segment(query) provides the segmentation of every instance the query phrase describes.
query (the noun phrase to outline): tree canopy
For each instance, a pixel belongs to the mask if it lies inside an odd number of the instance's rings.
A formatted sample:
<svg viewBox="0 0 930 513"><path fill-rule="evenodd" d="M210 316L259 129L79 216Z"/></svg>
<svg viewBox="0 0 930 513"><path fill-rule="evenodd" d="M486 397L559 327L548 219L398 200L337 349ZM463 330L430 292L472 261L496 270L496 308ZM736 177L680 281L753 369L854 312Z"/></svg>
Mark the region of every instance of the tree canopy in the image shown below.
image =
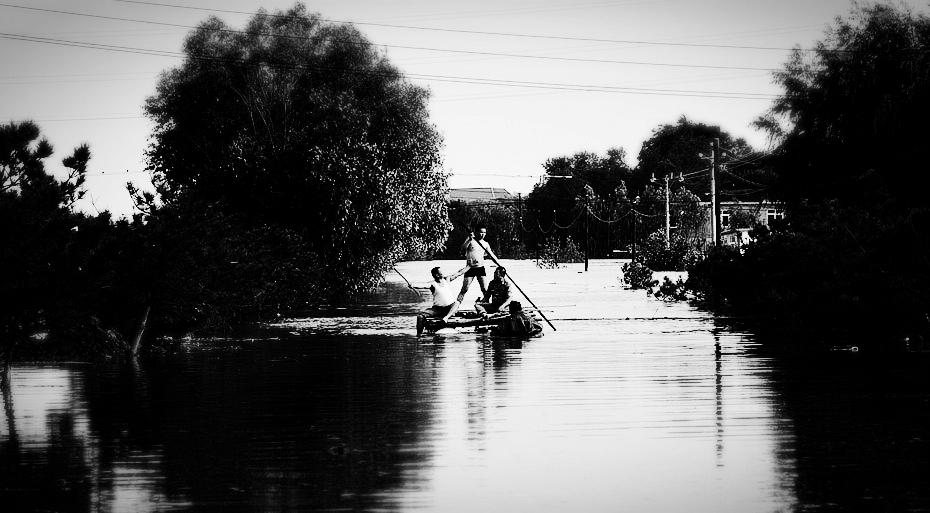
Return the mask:
<svg viewBox="0 0 930 513"><path fill-rule="evenodd" d="M919 185L929 151L927 118L930 111L930 19L890 4L855 4L848 17L840 17L811 50L796 48L775 79L785 92L755 124L769 131L774 148L770 162L776 174L776 197L786 205L786 221L745 250L745 255L721 253L690 273L696 282L714 284L707 290L714 301L746 313L767 312L776 323L864 338L862 344L914 342L930 348L930 276L925 269L930 248L930 199Z"/></svg>
<svg viewBox="0 0 930 513"><path fill-rule="evenodd" d="M625 182L632 172L626 161L626 152L620 148L610 148L603 156L589 152L578 152L573 155L550 158L543 165L546 176L544 180L537 184L527 197L524 207L522 227L534 233L527 247L531 254L537 254L543 244L563 244L572 239L589 250L589 255L603 257L620 244L617 239L620 229L617 222L621 215L621 206L627 203Z"/></svg>
<svg viewBox="0 0 930 513"><path fill-rule="evenodd" d="M823 39L810 50L795 48L783 69L774 75L785 92L755 124L768 131L775 145L781 190L787 199L840 198L880 186L889 188L899 198L926 205L930 199L910 182L922 174L930 148L927 144L930 94L930 21L925 15L888 4L864 4L855 6L847 18L838 17Z"/></svg>
<svg viewBox="0 0 930 513"><path fill-rule="evenodd" d="M146 100L146 113L156 123L146 161L164 205L197 204L233 217L246 228L273 226L298 236L305 251L303 265L326 269L317 278L328 282L318 290L350 292L373 285L391 264L405 255L430 253L440 247L448 230L445 194L447 177L441 169L441 137L427 116L427 91L409 83L375 46L351 26L326 22L299 4L285 12L258 12L243 30L233 30L218 18L210 17L188 36L184 44L185 62L162 75L155 95Z"/></svg>
<svg viewBox="0 0 930 513"><path fill-rule="evenodd" d="M646 187L651 178L661 179L665 176L684 176L689 188L708 199L710 183L709 169L711 165L712 145L714 139L719 139L722 154L720 161L728 164L716 177L718 189L723 199L755 200L763 199L765 186L761 185L763 172L755 151L744 139L734 137L720 127L692 121L683 116L674 124L664 124L655 129L652 136L644 142L639 154L633 187L640 190ZM756 187L746 187L751 183Z"/></svg>
<svg viewBox="0 0 930 513"><path fill-rule="evenodd" d="M41 134L39 127L30 121L0 125L0 220L0 273L0 294L4 299L4 306L0 311L0 348L8 366L15 345L37 331L49 330L60 336L79 316L75 312L88 308L84 301L95 289L88 285L88 273L79 272L90 256L84 243L84 234L77 230L87 219L72 210L74 202L84 194L82 186L91 154L88 145L81 145L61 161L70 175L64 180L58 180L45 169L45 161L55 153L53 147Z"/></svg>

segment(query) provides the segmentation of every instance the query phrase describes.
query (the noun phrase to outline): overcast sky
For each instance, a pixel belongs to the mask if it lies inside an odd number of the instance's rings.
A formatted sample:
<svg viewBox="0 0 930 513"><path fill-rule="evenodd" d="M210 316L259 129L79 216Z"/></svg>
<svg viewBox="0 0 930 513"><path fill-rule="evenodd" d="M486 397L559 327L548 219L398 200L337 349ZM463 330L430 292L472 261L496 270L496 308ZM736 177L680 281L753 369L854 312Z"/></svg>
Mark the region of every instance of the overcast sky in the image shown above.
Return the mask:
<svg viewBox="0 0 930 513"><path fill-rule="evenodd" d="M522 1L324 0L305 4L331 21L352 22L413 82L431 90L430 118L444 136L444 166L451 174L450 187L503 187L514 193L528 193L542 174L542 164L548 158L588 151L603 154L612 146L625 149L633 166L642 144L660 124L673 124L683 115L694 121L715 125L763 150L766 137L749 126L780 91L772 82L772 71L783 66L793 46L810 47L838 15L848 14L852 4L846 0L632 0L610 1L528 0ZM93 152L87 184L88 197L80 207L92 213L106 209L121 217L132 212L125 184L128 180L151 190L143 159L151 128L142 111L145 98L153 93L159 72L181 64L181 46L186 33L212 13L238 29L261 7L273 12L295 4L276 0L0 0L0 122L35 120L57 150L49 168L60 170L59 160L84 141ZM926 12L924 0L907 2L917 11Z"/></svg>

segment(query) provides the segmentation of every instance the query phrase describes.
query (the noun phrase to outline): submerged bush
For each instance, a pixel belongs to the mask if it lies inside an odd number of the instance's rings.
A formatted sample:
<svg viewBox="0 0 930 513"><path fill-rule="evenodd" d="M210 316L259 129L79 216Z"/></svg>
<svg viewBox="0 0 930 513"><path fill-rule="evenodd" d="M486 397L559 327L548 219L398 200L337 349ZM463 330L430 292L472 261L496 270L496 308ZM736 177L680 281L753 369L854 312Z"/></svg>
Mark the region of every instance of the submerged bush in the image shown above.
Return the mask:
<svg viewBox="0 0 930 513"><path fill-rule="evenodd" d="M667 243L664 230L660 230L649 235L640 247L641 251L637 259L654 271L680 271L686 269L700 258L699 253L686 241L678 237L674 237Z"/></svg>
<svg viewBox="0 0 930 513"><path fill-rule="evenodd" d="M549 237L542 245L536 264L540 269L553 269L560 268L562 263L575 263L584 261L584 254L578 248L570 236L565 239L564 244L560 242L557 237Z"/></svg>
<svg viewBox="0 0 930 513"><path fill-rule="evenodd" d="M638 262L634 261L623 265L622 269L625 281L634 289L648 289L658 284L658 282L652 279L653 271L647 267Z"/></svg>
<svg viewBox="0 0 930 513"><path fill-rule="evenodd" d="M667 301L681 301L690 299L686 282L680 279L680 278L674 282L667 276L665 276L658 290L653 293L654 297ZM658 283L656 280L654 283Z"/></svg>

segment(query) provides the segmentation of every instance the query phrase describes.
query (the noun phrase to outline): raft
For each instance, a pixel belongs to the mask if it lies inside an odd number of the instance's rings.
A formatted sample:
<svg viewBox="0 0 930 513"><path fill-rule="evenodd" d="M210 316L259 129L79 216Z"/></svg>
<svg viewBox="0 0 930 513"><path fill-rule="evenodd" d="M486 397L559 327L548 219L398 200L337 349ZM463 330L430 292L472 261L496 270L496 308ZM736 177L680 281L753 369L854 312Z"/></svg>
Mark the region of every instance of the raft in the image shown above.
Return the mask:
<svg viewBox="0 0 930 513"><path fill-rule="evenodd" d="M428 314L421 314L417 316L417 336L419 336L425 331L428 333L435 333L441 329L450 328L459 328L489 326L494 326L502 319L507 317L508 313L495 313L486 318L482 318L477 312L471 311L459 311L444 323L439 317L432 316Z"/></svg>
<svg viewBox="0 0 930 513"><path fill-rule="evenodd" d="M441 329L454 328L482 327L483 326L494 327L503 319L507 318L509 314L505 312L498 312L490 315L486 318L482 318L477 312L471 311L460 311L453 315L448 321L444 322L439 318L425 313L417 316L417 336L421 336L424 331L428 333L435 333ZM524 337L538 336L542 329L541 325L538 331L526 334L506 334L502 333L495 336L503 337ZM491 333L496 331L492 328Z"/></svg>

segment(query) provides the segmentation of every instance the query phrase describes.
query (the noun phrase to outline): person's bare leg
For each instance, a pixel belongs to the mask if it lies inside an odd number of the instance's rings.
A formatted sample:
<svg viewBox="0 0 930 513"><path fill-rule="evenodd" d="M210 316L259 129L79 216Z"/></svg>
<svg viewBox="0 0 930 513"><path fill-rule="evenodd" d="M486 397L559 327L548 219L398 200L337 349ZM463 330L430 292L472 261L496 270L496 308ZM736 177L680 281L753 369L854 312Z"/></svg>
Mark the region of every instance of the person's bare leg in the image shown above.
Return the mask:
<svg viewBox="0 0 930 513"><path fill-rule="evenodd" d="M460 292L457 298L457 301L460 305L464 301L464 297L468 291L472 282L474 279L474 277L463 277L463 284Z"/></svg>
<svg viewBox="0 0 930 513"><path fill-rule="evenodd" d="M482 294L482 298L486 296L487 292L486 276L478 276L478 279L479 285L481 289Z"/></svg>
<svg viewBox="0 0 930 513"><path fill-rule="evenodd" d="M459 301L455 301L451 306L449 312L441 319L443 322L447 322L458 310L461 303Z"/></svg>

